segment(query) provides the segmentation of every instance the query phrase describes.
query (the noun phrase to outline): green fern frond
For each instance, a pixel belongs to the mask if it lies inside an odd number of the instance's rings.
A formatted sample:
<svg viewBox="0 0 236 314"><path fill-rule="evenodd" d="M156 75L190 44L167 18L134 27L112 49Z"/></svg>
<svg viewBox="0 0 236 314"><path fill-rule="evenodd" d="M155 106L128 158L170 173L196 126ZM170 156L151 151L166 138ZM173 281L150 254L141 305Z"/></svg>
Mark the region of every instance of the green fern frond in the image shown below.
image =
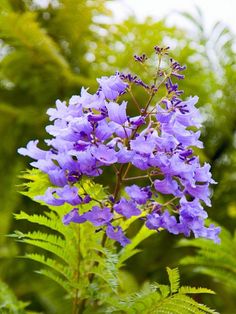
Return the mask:
<svg viewBox="0 0 236 314"><path fill-rule="evenodd" d="M98 266L96 266L91 269L91 273L92 273L100 278L107 283L110 289L115 293L117 293L118 283L119 285L118 274L118 270L117 265L118 257L116 253L113 253L107 250L105 250L106 256L104 260L103 258L103 262L99 263Z"/></svg>
<svg viewBox="0 0 236 314"><path fill-rule="evenodd" d="M206 294L204 293L209 294L215 294L215 292L210 289L206 288L199 287L195 288L197 287L183 286L179 288L179 293L182 294Z"/></svg>
<svg viewBox="0 0 236 314"><path fill-rule="evenodd" d="M20 241L37 247L38 247L43 249L47 251L52 253L63 260L65 263L72 262L73 262L73 258L71 258L71 256L64 248L60 248L59 246L39 240L35 240L25 239Z"/></svg>
<svg viewBox="0 0 236 314"><path fill-rule="evenodd" d="M27 307L28 303L22 302L18 300L14 294L6 284L0 280L0 313L5 314L3 313L10 314L27 314L27 311L24 309Z"/></svg>
<svg viewBox="0 0 236 314"><path fill-rule="evenodd" d="M200 303L199 303L190 297L186 295L184 295L177 293L173 298L175 302L174 301L174 305L183 303L187 308L187 309L192 307L192 309L194 312L195 313L206 313L217 314L217 312L216 311L211 309L205 305ZM199 312L200 311L202 312Z"/></svg>
<svg viewBox="0 0 236 314"><path fill-rule="evenodd" d="M116 313L114 312L133 314L133 313L156 314L166 313L167 314L194 314L207 313L214 314L218 313L213 310L189 297L188 294L209 293L211 294L215 292L205 288L185 287L187 286L179 287L179 273L177 268L173 269L167 268L168 278L169 276L170 286L165 285L153 284L146 285L141 291L130 296L125 299L115 300L108 300L114 305L108 308L107 313Z"/></svg>
<svg viewBox="0 0 236 314"><path fill-rule="evenodd" d="M69 280L71 280L72 277L73 279L73 274L68 266L64 265L56 260L45 256L46 255L35 253L29 253L24 256L27 258L36 261L47 266L51 268L55 271L59 273L63 276Z"/></svg>
<svg viewBox="0 0 236 314"><path fill-rule="evenodd" d="M196 272L211 276L215 280L232 289L236 292L236 245L235 247L236 235L232 236L226 229L222 228L221 236L221 241L220 245L217 245L211 241L203 239L182 240L179 242L179 246L184 247L195 247L195 254L193 255L184 257L180 262L183 265L191 265L195 268Z"/></svg>
<svg viewBox="0 0 236 314"><path fill-rule="evenodd" d="M35 240L39 240L53 244L63 248L64 246L65 248L65 240L60 236L53 234L44 233L40 231L32 231L34 232L29 232L25 234L23 233L18 234L18 233L14 232L17 234L15 236L19 238L19 239L24 238Z"/></svg>
<svg viewBox="0 0 236 314"><path fill-rule="evenodd" d="M138 245L155 232L142 226L129 245L117 253L101 246L103 232L95 232L94 227L90 223L63 225L61 217L72 208L64 205L57 207L48 206L48 210L40 214L31 215L21 212L14 217L19 220L26 220L39 226L38 230L24 234L18 230L13 236L23 243L33 245L46 253L27 253L25 257L40 263L46 267L38 272L48 277L56 282L66 290L70 296L76 298L79 294L83 299L90 298L94 302L101 305L105 312L110 313L114 312L125 313L216 313L192 299L186 294L205 293L213 293L208 290L187 287L179 288L179 274L177 269L167 269L170 285L149 284L137 293L132 294L125 298L119 292L119 270L127 259L139 252ZM47 177L34 170L24 174L24 178L31 181L25 184L27 191L22 192L33 199L40 192L44 193L48 185ZM83 189L93 198L100 200L106 199L106 193L101 185L95 184L90 179L82 180L77 186L79 190ZM79 211L83 212L90 209L91 204L80 205ZM46 226L48 232L44 231ZM43 227L43 232L39 229Z"/></svg>
<svg viewBox="0 0 236 314"><path fill-rule="evenodd" d="M177 292L179 288L180 277L178 268L171 269L168 267L167 266L167 271L169 279L170 285L170 292L173 293Z"/></svg>
<svg viewBox="0 0 236 314"><path fill-rule="evenodd" d="M64 234L68 234L68 230L66 229L65 228L62 223L59 219L55 220L50 219L43 215L40 215L36 214L30 215L22 211L18 214L15 214L14 217L18 220L26 220L32 223L38 224L39 225L44 226L57 232L66 235Z"/></svg>
<svg viewBox="0 0 236 314"><path fill-rule="evenodd" d="M235 290L236 292L236 275L231 272L219 267L217 269L216 267L210 268L208 264L207 266L200 266L195 268L196 272L212 277L214 281L218 282L230 288L230 291L234 292Z"/></svg>
<svg viewBox="0 0 236 314"><path fill-rule="evenodd" d="M45 266L45 269L38 271L61 285L74 298L78 293L84 297L88 296L91 290L89 278L93 273L99 276L96 280L96 284L106 291L109 287L115 292L117 292L118 283L117 254L113 253L106 249L101 247L103 232L95 232L94 227L89 222L79 225L73 223L66 227L62 222L62 218L64 214L71 210L72 206L68 205L58 206L48 206L47 211L40 209L43 213L31 215L22 211L14 216L18 220L26 220L31 223L38 225L38 230L24 234L20 231L16 231L14 235L19 241L36 247L40 249L39 253L26 254L25 257L38 262ZM30 180L23 185L26 190L22 194L34 199L36 195L43 194L49 185L48 177L37 170L34 169L23 174L22 177L26 180ZM93 183L90 179L83 179L77 185L78 189L85 191L93 198L100 200L105 199L106 193L101 185ZM91 209L91 203L82 205L79 210L83 212ZM45 252L41 254L41 249Z"/></svg>
<svg viewBox="0 0 236 314"><path fill-rule="evenodd" d="M62 287L70 294L71 294L71 286L67 283L69 282L65 280L60 276L56 274L49 270L43 269L37 271L35 272L41 275L43 275L51 279L57 283Z"/></svg>

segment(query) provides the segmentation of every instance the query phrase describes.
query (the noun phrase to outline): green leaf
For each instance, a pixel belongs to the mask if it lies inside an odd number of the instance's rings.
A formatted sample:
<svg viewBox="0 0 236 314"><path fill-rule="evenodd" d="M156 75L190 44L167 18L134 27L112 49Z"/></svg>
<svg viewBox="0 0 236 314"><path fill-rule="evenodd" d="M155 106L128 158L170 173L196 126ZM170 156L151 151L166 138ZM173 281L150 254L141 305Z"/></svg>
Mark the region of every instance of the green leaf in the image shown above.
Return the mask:
<svg viewBox="0 0 236 314"><path fill-rule="evenodd" d="M5 314L3 313L16 314L27 314L27 311L24 309L27 307L28 303L22 302L18 300L17 299L13 292L10 289L4 282L0 281L0 313Z"/></svg>
<svg viewBox="0 0 236 314"><path fill-rule="evenodd" d="M177 292L179 288L179 283L180 279L179 272L177 268L173 269L171 269L168 267L167 266L167 271L169 279L170 285L170 290L172 294Z"/></svg>
<svg viewBox="0 0 236 314"><path fill-rule="evenodd" d="M213 279L230 288L231 290L236 291L236 252L235 245L236 235L232 236L229 231L222 227L221 236L221 244L217 245L211 241L203 239L194 239L190 240L184 239L179 242L179 246L184 247L192 247L195 249L195 253L193 255L182 258L180 262L183 265L195 267L194 268L196 272L211 276Z"/></svg>
<svg viewBox="0 0 236 314"><path fill-rule="evenodd" d="M130 295L129 297L117 299L113 298L107 301L112 305L107 309L106 313L126 313L130 314L137 313L151 314L149 313L158 314L164 313L169 314L188 314L192 313L194 314L207 313L216 314L216 312L205 305L197 302L186 294L193 294L204 293L211 294L215 292L205 288L188 287L184 286L179 288L179 273L177 268L173 269L167 268L167 272L169 277L170 286L155 284L147 284L138 292Z"/></svg>

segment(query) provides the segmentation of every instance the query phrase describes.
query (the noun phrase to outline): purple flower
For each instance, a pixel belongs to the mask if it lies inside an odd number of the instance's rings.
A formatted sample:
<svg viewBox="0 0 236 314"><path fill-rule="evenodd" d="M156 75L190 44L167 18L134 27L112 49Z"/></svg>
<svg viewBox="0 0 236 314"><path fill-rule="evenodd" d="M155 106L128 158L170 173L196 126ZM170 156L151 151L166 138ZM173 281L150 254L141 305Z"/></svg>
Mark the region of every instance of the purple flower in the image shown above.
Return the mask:
<svg viewBox="0 0 236 314"><path fill-rule="evenodd" d="M150 199L152 194L150 188L148 187L144 188L140 188L140 187L136 185L132 185L125 188L125 190L130 197L136 202L139 204L144 204L146 203L148 199Z"/></svg>
<svg viewBox="0 0 236 314"><path fill-rule="evenodd" d="M197 104L199 98L197 96L189 98L187 101L184 101L182 102L178 105L179 109L179 110L177 114L176 115L176 120L181 124L185 126L196 126L197 128L201 127L201 124L202 118L198 109L196 108L195 107L196 102Z"/></svg>
<svg viewBox="0 0 236 314"><path fill-rule="evenodd" d="M164 213L160 215L157 213L148 214L146 224L147 228L155 230L158 230L159 228L163 228L167 230L171 233L175 234L179 234L180 233L179 226L175 217L170 215L168 211L165 211Z"/></svg>
<svg viewBox="0 0 236 314"><path fill-rule="evenodd" d="M114 205L114 210L118 213L126 217L127 218L129 218L133 216L137 216L141 214L141 212L136 206L134 202L130 200L131 201L126 200L125 198L121 198L119 202L118 203Z"/></svg>
<svg viewBox="0 0 236 314"><path fill-rule="evenodd" d="M24 156L28 156L36 160L41 159L45 159L50 158L50 157L52 153L49 151L45 151L38 148L37 145L39 141L37 140L33 141L31 141L28 143L26 148L20 148L18 149L18 153Z"/></svg>
<svg viewBox="0 0 236 314"><path fill-rule="evenodd" d="M177 139L171 135L162 131L161 136L157 136L155 140L158 150L158 152L168 152L172 151L176 148L179 143Z"/></svg>
<svg viewBox="0 0 236 314"><path fill-rule="evenodd" d="M45 141L48 146L51 146L51 150L55 153L53 154L58 154L60 152L67 152L72 149L73 149L74 145L74 143L60 138L53 138L55 139L45 140Z"/></svg>
<svg viewBox="0 0 236 314"><path fill-rule="evenodd" d="M211 202L209 196L210 198L210 192L208 184L198 185L197 185L193 187L191 185L187 184L186 187L186 192L193 196L194 197L204 201L207 206L211 206Z"/></svg>
<svg viewBox="0 0 236 314"><path fill-rule="evenodd" d="M122 227L113 227L112 225L108 224L106 231L107 236L112 239L115 240L120 243L123 247L130 243L131 242L124 234L121 228Z"/></svg>
<svg viewBox="0 0 236 314"><path fill-rule="evenodd" d="M105 119L106 117L105 115L101 114L89 114L87 117L88 121L91 122L97 122Z"/></svg>
<svg viewBox="0 0 236 314"><path fill-rule="evenodd" d="M113 216L113 215L111 212L110 208L104 207L105 208L101 208L98 206L93 206L92 209L84 214L83 215L84 218L89 221L95 226L101 226L106 224L112 220Z"/></svg>
<svg viewBox="0 0 236 314"><path fill-rule="evenodd" d="M63 224L66 225L70 224L71 222L78 223L82 223L86 221L86 218L85 220L84 215L80 215L78 214L78 210L79 209L75 208L73 209L63 217Z"/></svg>
<svg viewBox="0 0 236 314"><path fill-rule="evenodd" d="M105 120L102 120L97 123L95 130L95 135L100 141L104 141L108 139L112 136L113 132L112 128L111 128Z"/></svg>
<svg viewBox="0 0 236 314"><path fill-rule="evenodd" d="M59 138L67 140L67 136L71 135L71 131L68 127L68 123L66 120L56 119L53 125L49 125L45 128L48 134L49 134L55 137L59 137Z"/></svg>
<svg viewBox="0 0 236 314"><path fill-rule="evenodd" d="M104 145L98 145L100 146L96 147L95 146L91 148L91 152L94 157L103 164L105 165L109 165L117 162L116 152L112 149L111 149Z"/></svg>
<svg viewBox="0 0 236 314"><path fill-rule="evenodd" d="M221 241L219 237L219 233L221 232L221 228L219 227L215 227L214 224L212 224L207 228L208 227L203 227L197 230L194 230L194 234L196 238L203 237L201 238L206 238L214 241L214 242L219 244Z"/></svg>
<svg viewBox="0 0 236 314"><path fill-rule="evenodd" d="M114 102L111 102L106 105L106 107L108 111L108 115L111 121L115 122L121 125L125 123L127 120L126 112L127 102L123 101L120 105Z"/></svg>
<svg viewBox="0 0 236 314"><path fill-rule="evenodd" d="M149 93L159 93L159 87L152 85L148 85L135 75L129 74L121 74L117 72L114 76L98 78L99 88L95 94L88 93L88 89L82 88L80 95L71 96L69 104L56 100L56 108L50 108L47 113L52 124L46 127L46 131L52 136L44 141L49 148L44 151L37 147L38 141L30 141L26 148L21 148L17 151L34 159L31 165L47 174L50 181L55 187L48 188L44 194L35 198L45 202L49 205L58 206L65 204L75 206L90 203L92 197L80 188L83 194L79 196L78 189L83 178L95 178L97 182L105 167L113 168L118 182L119 189L105 201L126 219L142 214L138 206L142 205L150 213L146 215L146 226L151 229L163 228L174 234L182 233L188 237L192 231L195 237L204 237L219 241L218 235L219 229L213 226L207 228L203 225L207 215L200 202L204 202L210 207L210 185L215 183L211 176L210 167L206 162L202 167L199 160L195 153L194 147L203 147L200 137L200 131L195 129L201 127L201 117L199 111L195 106L199 97L191 97L185 101L180 98L183 92L178 89L178 84L172 81L173 77L168 78L165 83L167 97L157 104L152 100L144 107L138 104L138 113L134 116L127 116L127 112L132 113L132 105L125 101L119 102L118 97L125 94L129 86L133 84ZM125 237L121 228L112 226L113 213L111 208L95 206L81 216L75 208L66 215L63 220L66 225L72 222L82 223L88 220L96 226L107 226L106 232L109 237L125 245L130 241ZM157 204L152 195L157 196L157 192L167 195L174 195L175 199L168 208L174 211L175 216L168 212L165 205ZM178 79L184 78L181 72L184 68L179 63L170 58L169 69L174 77ZM141 188L138 182L129 186L124 185L129 180L135 180L148 177L152 184ZM168 49L155 46L156 54L168 55ZM123 189L128 193L129 200L119 196ZM158 72L160 82L164 77L162 66ZM145 61L145 54L134 58L141 62Z"/></svg>
<svg viewBox="0 0 236 314"><path fill-rule="evenodd" d="M65 187L59 188L48 188L43 196L37 196L35 199L44 201L45 202L50 205L57 206L64 204L66 202L72 205L77 205L82 203L82 199L78 194L78 189L75 187L71 187L68 185L63 186Z"/></svg>
<svg viewBox="0 0 236 314"><path fill-rule="evenodd" d="M212 175L210 171L210 165L206 163L203 165L205 166L199 167L195 170L195 175L194 177L197 182L207 182L212 184L216 184L216 182L212 179Z"/></svg>
<svg viewBox="0 0 236 314"><path fill-rule="evenodd" d="M105 96L107 98L111 100L115 100L118 96L124 92L127 87L127 84L123 82L120 78L118 74L116 74L116 75L108 77L102 77L99 79L97 79L98 82L100 86L102 92Z"/></svg>
<svg viewBox="0 0 236 314"><path fill-rule="evenodd" d="M56 101L56 110L55 108L51 108L47 110L47 114L50 116L49 120L52 121L56 119L68 119L68 117L72 117L70 116L77 117L82 116L83 112L82 109L82 105L78 103L78 100L79 96L73 96L70 100L69 106L66 105L66 102L62 102L59 100ZM76 99L77 101L74 100Z"/></svg>
<svg viewBox="0 0 236 314"><path fill-rule="evenodd" d="M70 169L68 170L73 171L73 168L76 172L77 171L88 176L96 176L101 174L101 172L97 169L96 162L96 158L92 156L91 152L87 150L85 151L75 152L77 151L70 152L72 155L76 157L79 162L74 161L73 167L71 167L71 163L65 168Z"/></svg>
<svg viewBox="0 0 236 314"><path fill-rule="evenodd" d="M206 212L203 208L201 204L199 199L197 198L191 201L187 201L185 196L182 196L181 200L180 198L180 210L179 208L180 215L183 210L186 211L190 212L192 215L197 216L204 218L204 219L208 217L207 213Z"/></svg>
<svg viewBox="0 0 236 314"><path fill-rule="evenodd" d="M147 217L146 224L147 228L151 229L156 230L161 227L161 216L157 213L151 213L153 214L148 214Z"/></svg>
<svg viewBox="0 0 236 314"><path fill-rule="evenodd" d="M82 199L78 194L78 188L74 186L75 187L68 186L70 185L66 185L61 189L57 189L57 193L60 198L64 200L64 202L66 202L72 205L77 205L82 203Z"/></svg>
<svg viewBox="0 0 236 314"><path fill-rule="evenodd" d="M136 153L132 151L127 149L124 147L118 147L121 149L117 152L116 156L118 160L118 163L127 163L131 162L135 154Z"/></svg>
<svg viewBox="0 0 236 314"><path fill-rule="evenodd" d="M65 171L59 168L52 170L50 170L47 172L50 180L53 185L61 187L65 186L67 183L67 179L65 175Z"/></svg>
<svg viewBox="0 0 236 314"><path fill-rule="evenodd" d="M56 188L48 188L45 193L44 195L38 196L35 197L35 200L39 200L44 202L48 204L48 205L57 206L63 205L65 201L61 199L59 199L57 195L57 193L56 195L57 190Z"/></svg>
<svg viewBox="0 0 236 314"><path fill-rule="evenodd" d="M162 127L162 131L163 131L174 136L179 142L185 146L195 146L201 148L203 147L203 145L201 141L199 141L200 133L200 131L196 132L194 132L190 130L186 130L185 126L184 126L176 121L177 120L174 120L167 124L163 124Z"/></svg>
<svg viewBox="0 0 236 314"><path fill-rule="evenodd" d="M130 123L133 125L138 126L144 125L145 123L145 117L143 116L136 116L138 117L134 117L130 119Z"/></svg>
<svg viewBox="0 0 236 314"><path fill-rule="evenodd" d="M165 163L161 164L160 167L163 173L167 174L165 175L180 177L178 178L184 179L185 182L187 182L193 186L195 185L194 171L198 165L198 162L194 159L191 161L186 160L182 158L181 154L174 154L166 160L165 159Z"/></svg>
<svg viewBox="0 0 236 314"><path fill-rule="evenodd" d="M131 161L134 166L139 169L144 170L148 170L146 169L150 168L149 160L148 156L142 156L141 154L135 153Z"/></svg>
<svg viewBox="0 0 236 314"><path fill-rule="evenodd" d="M91 132L92 134L93 129L90 122L88 121L86 117L80 117L78 118L74 118L69 124L69 128L70 128L72 132L71 138L73 141L73 135L76 134L80 135L80 139L82 139L86 136L90 136Z"/></svg>
<svg viewBox="0 0 236 314"><path fill-rule="evenodd" d="M171 106L171 102L170 101L166 101L166 103L167 109L164 109L159 105L156 106L157 113L156 116L157 121L159 121L161 123L169 123L174 113L173 110L169 110L171 109L167 108Z"/></svg>
<svg viewBox="0 0 236 314"><path fill-rule="evenodd" d="M51 172L49 171L60 170L60 168L56 166L54 162L50 159L38 159L40 160L29 163L34 167L37 168L46 173L47 173Z"/></svg>
<svg viewBox="0 0 236 314"><path fill-rule="evenodd" d="M179 187L177 182L169 176L167 176L162 180L158 180L158 179L154 181L154 186L157 191L164 194L172 194L176 196L180 196L181 194Z"/></svg>
<svg viewBox="0 0 236 314"><path fill-rule="evenodd" d="M154 140L150 138L143 136L138 136L135 140L131 140L130 143L131 149L135 151L136 152L140 153L142 155L150 155L154 151L156 144Z"/></svg>
<svg viewBox="0 0 236 314"><path fill-rule="evenodd" d="M196 229L197 230L201 229L204 227L204 223L202 218L198 216L194 215L194 213L193 213L187 209L182 209L180 215L180 223L181 223L190 230L192 230L194 233Z"/></svg>
<svg viewBox="0 0 236 314"><path fill-rule="evenodd" d="M81 104L84 109L90 108L88 109L93 109L100 110L105 107L105 102L104 95L100 95L96 94L92 95L87 92L88 89L86 89L82 87L80 96L72 96L69 103L70 106L73 105L79 104L80 106Z"/></svg>
<svg viewBox="0 0 236 314"><path fill-rule="evenodd" d="M121 138L121 139L130 137L130 136L132 132L130 128L126 125L128 123L125 123L125 125L121 125L112 121L109 124L109 126L118 137Z"/></svg>

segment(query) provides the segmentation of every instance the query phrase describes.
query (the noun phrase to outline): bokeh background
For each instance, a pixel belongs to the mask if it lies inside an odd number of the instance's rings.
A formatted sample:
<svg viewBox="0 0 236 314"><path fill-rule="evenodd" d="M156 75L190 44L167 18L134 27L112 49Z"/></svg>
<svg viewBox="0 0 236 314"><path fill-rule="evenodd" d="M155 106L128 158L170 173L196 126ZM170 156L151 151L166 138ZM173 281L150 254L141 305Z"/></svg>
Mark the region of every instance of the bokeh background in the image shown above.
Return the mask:
<svg viewBox="0 0 236 314"><path fill-rule="evenodd" d="M47 123L46 109L54 105L56 99L67 100L71 95L78 94L82 86L90 86L90 91L95 91L97 87L95 78L104 75L111 75L117 70L139 72L137 65L132 60L133 55L145 52L150 55L155 44L171 46L172 56L181 63L187 65L186 78L181 84L181 88L185 90L185 97L198 95L200 108L204 117L204 126L202 130L202 137L205 147L200 156L202 160L211 163L214 178L218 183L214 188L212 207L208 210L210 218L233 234L236 226L236 137L236 43L235 38L236 22L233 16L234 6L233 1L199 1L197 8L192 1L171 1L169 7L161 1L56 0L0 0L0 7L0 194L0 306L9 298L9 302L16 302L16 298L29 304L28 309L40 313L67 313L66 308L68 302L64 297L64 292L60 287L34 272L38 265L34 262L19 258L26 250L33 251L31 247L26 247L7 236L15 230L25 230L33 227L14 220L14 214L22 209L32 212L40 207L17 193L20 182L19 175L28 165L29 160L16 154L17 148L25 145L31 139L43 139L47 135L44 128ZM142 244L142 252L129 260L127 268L131 275L130 280L140 285L147 280L161 282L165 280L164 270L166 266L175 267L179 265L180 259L190 253L189 248L179 248L177 245L180 238L163 232L148 239ZM236 289L226 287L224 282L212 277L197 274L192 267L180 267L183 283L212 288L217 292L217 296L203 299L205 303L223 313L232 314L236 312ZM232 270L236 275L236 240L231 248L235 266ZM141 98L137 91L137 98Z"/></svg>

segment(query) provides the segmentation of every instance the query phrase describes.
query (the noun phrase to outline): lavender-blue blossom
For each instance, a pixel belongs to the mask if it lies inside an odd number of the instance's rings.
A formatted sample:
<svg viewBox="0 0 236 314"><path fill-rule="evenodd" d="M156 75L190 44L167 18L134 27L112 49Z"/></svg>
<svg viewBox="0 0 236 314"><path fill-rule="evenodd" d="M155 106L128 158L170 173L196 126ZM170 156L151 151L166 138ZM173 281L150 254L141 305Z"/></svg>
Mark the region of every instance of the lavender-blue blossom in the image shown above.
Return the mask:
<svg viewBox="0 0 236 314"><path fill-rule="evenodd" d="M33 159L32 166L39 169L48 175L51 185L44 194L35 198L53 206L60 206L64 204L70 204L74 208L65 215L63 220L64 224L90 222L96 227L101 227L108 237L119 242L123 246L130 242L124 234L119 223L119 218L128 219L133 216L142 216L147 228L156 230L165 229L170 233L177 234L181 233L188 237L192 232L195 237L204 237L219 242L219 228L212 225L207 228L204 223L207 216L202 204L211 205L209 184L216 184L211 176L210 165L206 163L202 166L194 152L193 147L203 148L200 138L201 115L195 105L199 98L195 96L183 101L180 97L183 92L178 89L178 85L173 79L183 79L182 71L186 68L169 57L169 70L160 67L155 70L157 76L153 84L148 84L136 75L120 73L110 76L97 79L99 86L96 94L91 94L83 87L80 94L72 96L68 103L56 100L56 108L49 108L47 112L52 123L45 128L51 138L44 141L48 146L48 150L43 150L38 147L38 141L30 141L25 148L20 148L18 152ZM82 177L95 178L98 182L107 166L113 169L116 180L115 188L104 202L99 201L99 207L92 204L89 210L80 215L80 207L93 201L88 193L79 188ZM149 94L149 101L145 104L134 104L125 98L133 84ZM166 95L156 102L154 97L159 90L157 83L160 78L166 89ZM167 58L169 48L156 46L155 51L159 58ZM141 174L136 177L129 177L130 168L135 168ZM140 56L135 55L135 60L142 64L148 57L144 54ZM147 186L137 184L142 178L148 181ZM160 194L164 196L165 202L157 202ZM135 116L129 116L128 112L136 111ZM123 197L122 190L129 196Z"/></svg>

